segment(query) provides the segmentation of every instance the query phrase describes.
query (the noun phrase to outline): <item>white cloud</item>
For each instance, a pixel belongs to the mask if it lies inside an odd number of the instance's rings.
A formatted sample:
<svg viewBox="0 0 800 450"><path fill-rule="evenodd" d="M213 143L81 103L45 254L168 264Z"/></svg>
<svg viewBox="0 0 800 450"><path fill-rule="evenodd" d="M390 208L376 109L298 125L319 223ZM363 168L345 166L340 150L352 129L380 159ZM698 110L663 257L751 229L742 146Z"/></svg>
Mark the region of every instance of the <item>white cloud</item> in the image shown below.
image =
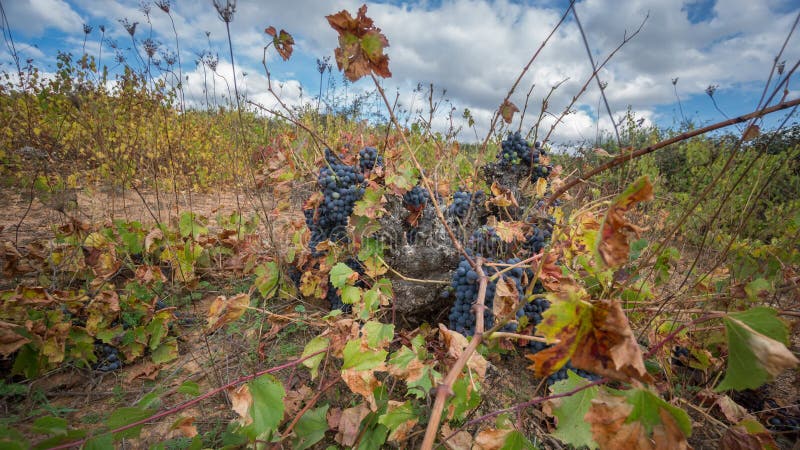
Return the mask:
<svg viewBox="0 0 800 450"><path fill-rule="evenodd" d="M9 2L5 2L6 12L9 22L14 31L26 36L37 36L42 34L46 29L51 27L66 32L82 33L83 20L71 7L66 1L60 0L16 0Z"/></svg>

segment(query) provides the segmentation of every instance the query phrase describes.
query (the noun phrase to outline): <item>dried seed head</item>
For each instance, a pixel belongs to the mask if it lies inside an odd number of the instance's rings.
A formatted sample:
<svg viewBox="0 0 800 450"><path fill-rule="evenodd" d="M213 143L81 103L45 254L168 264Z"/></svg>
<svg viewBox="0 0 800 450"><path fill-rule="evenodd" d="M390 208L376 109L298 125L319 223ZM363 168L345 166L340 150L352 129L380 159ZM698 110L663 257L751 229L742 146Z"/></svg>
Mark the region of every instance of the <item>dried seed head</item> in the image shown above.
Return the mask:
<svg viewBox="0 0 800 450"><path fill-rule="evenodd" d="M719 86L717 85L709 85L706 89L705 91L708 96L713 98L713 96L715 92Z"/></svg>
<svg viewBox="0 0 800 450"><path fill-rule="evenodd" d="M132 23L126 18L122 18L124 19L119 19L119 23L123 26L130 36L134 36L138 22L132 22Z"/></svg>
<svg viewBox="0 0 800 450"><path fill-rule="evenodd" d="M83 31L86 35L90 34L93 29L93 27L87 24L83 24Z"/></svg>
<svg viewBox="0 0 800 450"><path fill-rule="evenodd" d="M786 61L784 60L777 64L777 71L779 76L782 75L785 69L785 67Z"/></svg>
<svg viewBox="0 0 800 450"><path fill-rule="evenodd" d="M147 55L151 58L155 55L158 49L158 43L152 39L150 38L146 38L142 43L144 49Z"/></svg>
<svg viewBox="0 0 800 450"><path fill-rule="evenodd" d="M225 0L224 5L222 0L214 0L213 2L214 6L217 11L219 16L223 22L228 23L232 22L233 18L236 8L236 0Z"/></svg>
<svg viewBox="0 0 800 450"><path fill-rule="evenodd" d="M674 87L677 83L679 79L679 77L674 77L676 78L672 78L672 83Z"/></svg>
<svg viewBox="0 0 800 450"><path fill-rule="evenodd" d="M156 0L155 2L156 6L162 10L164 12L168 14L170 13L170 4L169 0Z"/></svg>

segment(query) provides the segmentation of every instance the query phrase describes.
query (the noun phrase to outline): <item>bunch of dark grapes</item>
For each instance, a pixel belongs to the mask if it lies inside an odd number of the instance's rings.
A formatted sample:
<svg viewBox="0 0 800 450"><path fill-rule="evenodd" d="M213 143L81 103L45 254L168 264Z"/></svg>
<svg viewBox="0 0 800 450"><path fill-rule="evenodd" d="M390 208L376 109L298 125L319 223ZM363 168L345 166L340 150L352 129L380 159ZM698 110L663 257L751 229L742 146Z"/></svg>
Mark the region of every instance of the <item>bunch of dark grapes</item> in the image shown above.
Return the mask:
<svg viewBox="0 0 800 450"><path fill-rule="evenodd" d="M474 254L491 258L499 258L506 250L506 245L497 233L494 227L484 225L474 231L468 242L467 248L471 250Z"/></svg>
<svg viewBox="0 0 800 450"><path fill-rule="evenodd" d="M420 209L426 205L429 199L429 195L426 189L418 185L417 185L403 195L403 202L405 206L410 207L416 210Z"/></svg>
<svg viewBox="0 0 800 450"><path fill-rule="evenodd" d="M573 367L569 361L567 364L559 370L547 377L547 382L548 386L552 385L557 382L567 379L568 375L567 371L573 371L578 375L590 381L596 381L600 379L598 375L579 369Z"/></svg>
<svg viewBox="0 0 800 450"><path fill-rule="evenodd" d="M673 353L671 359L672 364L678 367L687 367L684 362L690 358L690 352L688 348L683 346L675 346L673 349Z"/></svg>
<svg viewBox="0 0 800 450"><path fill-rule="evenodd" d="M523 164L527 166L531 164L532 158L534 164L538 164L539 160L538 155L538 150L535 154L526 140L524 140L519 131L512 134L510 132L508 136L501 144L501 151L497 158L503 163L514 165L518 165Z"/></svg>
<svg viewBox="0 0 800 450"><path fill-rule="evenodd" d="M464 335L473 335L475 330L475 315L473 309L478 293L478 275L466 259L462 257L451 281L451 287L455 294L455 300L449 316L450 324L452 329ZM497 280L488 282L484 302L485 308L484 313L484 326L486 330L494 325L494 317L492 311L494 298L497 285ZM525 271L520 267L506 271L501 277L514 282L521 301L524 297L524 288L522 284L523 275ZM483 266L484 273L490 277L498 272L497 266ZM504 326L503 331L516 331L516 324L509 323ZM513 258L506 261L498 261L502 264L517 264L521 260ZM488 263L495 260L487 259Z"/></svg>
<svg viewBox="0 0 800 450"><path fill-rule="evenodd" d="M526 236L526 240L523 244L523 248L533 254L540 253L550 240L552 232L546 227L541 228L534 224L531 232Z"/></svg>
<svg viewBox="0 0 800 450"><path fill-rule="evenodd" d="M121 361L118 349L110 345L104 343L96 342L95 345L95 354L97 357L97 361L93 366L94 369L102 372L109 372L119 370L122 366L122 361Z"/></svg>
<svg viewBox="0 0 800 450"><path fill-rule="evenodd" d="M362 172L366 172L372 170L377 166L379 167L383 167L383 158L378 153L376 149L371 147L364 147L359 153L359 166Z"/></svg>
<svg viewBox="0 0 800 450"><path fill-rule="evenodd" d="M535 331L536 326L542 322L542 313L550 307L550 302L543 297L539 297L525 304L523 309L517 312L517 320L521 321L523 316L527 318L526 323L533 326L533 331ZM534 341L530 341L528 344L528 348L532 353L536 353L546 348L548 346L544 342Z"/></svg>
<svg viewBox="0 0 800 450"><path fill-rule="evenodd" d="M364 195L364 175L354 167L343 163L327 148L325 152L326 165L320 169L318 177L318 185L323 189L324 199L316 210L305 210L304 213L307 225L311 231L310 247L314 256L320 256L316 249L316 245L325 240L343 241L347 240L346 231L347 224L355 203Z"/></svg>
<svg viewBox="0 0 800 450"><path fill-rule="evenodd" d="M449 215L463 219L469 210L471 205L476 205L483 201L485 195L483 191L476 191L474 194L460 189L453 194L453 202L448 206L447 211Z"/></svg>

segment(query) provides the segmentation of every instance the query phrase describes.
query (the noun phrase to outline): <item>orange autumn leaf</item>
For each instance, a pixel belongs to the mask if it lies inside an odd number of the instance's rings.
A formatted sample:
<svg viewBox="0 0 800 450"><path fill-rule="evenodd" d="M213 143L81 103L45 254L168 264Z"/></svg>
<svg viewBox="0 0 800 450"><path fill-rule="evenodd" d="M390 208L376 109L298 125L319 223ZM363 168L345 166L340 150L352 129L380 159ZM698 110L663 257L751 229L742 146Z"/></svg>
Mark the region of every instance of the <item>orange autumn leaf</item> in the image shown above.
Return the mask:
<svg viewBox="0 0 800 450"><path fill-rule="evenodd" d="M627 262L629 257L629 246L627 233L632 232L638 236L645 229L628 222L624 215L637 203L653 199L653 187L646 175L637 180L615 199L609 208L600 230L600 238L597 244L597 252L604 263L610 267L617 267Z"/></svg>

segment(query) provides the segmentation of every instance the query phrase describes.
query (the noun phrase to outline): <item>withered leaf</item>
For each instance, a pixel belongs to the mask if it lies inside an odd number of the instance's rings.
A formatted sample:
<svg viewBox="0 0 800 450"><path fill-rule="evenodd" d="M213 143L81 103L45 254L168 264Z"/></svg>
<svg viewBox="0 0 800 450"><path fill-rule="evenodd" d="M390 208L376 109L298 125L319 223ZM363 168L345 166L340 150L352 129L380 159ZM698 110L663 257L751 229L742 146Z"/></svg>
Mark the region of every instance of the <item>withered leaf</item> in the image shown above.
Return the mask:
<svg viewBox="0 0 800 450"><path fill-rule="evenodd" d="M227 324L237 320L246 311L250 304L250 296L246 293L241 293L229 299L222 295L215 298L210 306L207 321L207 331L212 332Z"/></svg>
<svg viewBox="0 0 800 450"><path fill-rule="evenodd" d="M626 232L632 232L639 235L643 229L627 221L624 214L638 202L649 200L653 199L653 187L646 175L637 180L615 199L609 208L604 221L601 227L597 250L603 262L610 267L617 267L627 262L629 257L629 246Z"/></svg>
<svg viewBox="0 0 800 450"><path fill-rule="evenodd" d="M508 100L505 100L503 104L500 107L500 112L501 116L505 123L510 124L512 123L514 113L519 112L518 107Z"/></svg>
<svg viewBox="0 0 800 450"><path fill-rule="evenodd" d="M346 9L326 17L331 27L339 33L339 45L334 52L338 67L350 81L355 81L366 75L373 73L384 78L392 76L388 67L389 57L383 53L384 48L389 46L388 39L381 32L380 28L375 27L373 20L366 16L367 6L362 4L355 18Z"/></svg>
<svg viewBox="0 0 800 450"><path fill-rule="evenodd" d="M519 300L519 293L516 284L507 277L501 277L501 279L497 281L495 295L493 303L493 313L496 318L512 318L518 306Z"/></svg>

